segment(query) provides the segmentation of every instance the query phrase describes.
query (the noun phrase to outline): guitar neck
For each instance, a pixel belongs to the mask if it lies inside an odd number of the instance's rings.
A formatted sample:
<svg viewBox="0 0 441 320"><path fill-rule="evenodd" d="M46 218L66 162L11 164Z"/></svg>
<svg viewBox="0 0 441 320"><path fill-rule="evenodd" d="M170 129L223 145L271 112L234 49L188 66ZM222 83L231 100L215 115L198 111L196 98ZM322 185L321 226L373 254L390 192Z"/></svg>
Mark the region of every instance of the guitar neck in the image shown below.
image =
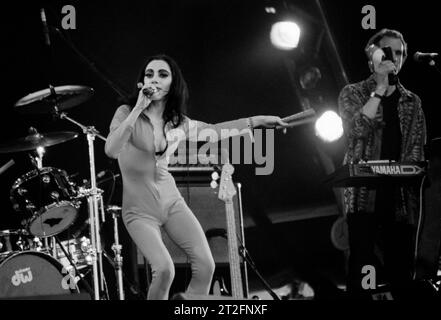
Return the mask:
<svg viewBox="0 0 441 320"><path fill-rule="evenodd" d="M228 250L229 254L230 275L231 279L231 284L232 296L235 298L243 298L244 294L243 295L242 277L240 267L240 259L238 249L238 244L237 240L236 227L234 215L234 210L233 203L231 199L230 199L225 202L227 221Z"/></svg>

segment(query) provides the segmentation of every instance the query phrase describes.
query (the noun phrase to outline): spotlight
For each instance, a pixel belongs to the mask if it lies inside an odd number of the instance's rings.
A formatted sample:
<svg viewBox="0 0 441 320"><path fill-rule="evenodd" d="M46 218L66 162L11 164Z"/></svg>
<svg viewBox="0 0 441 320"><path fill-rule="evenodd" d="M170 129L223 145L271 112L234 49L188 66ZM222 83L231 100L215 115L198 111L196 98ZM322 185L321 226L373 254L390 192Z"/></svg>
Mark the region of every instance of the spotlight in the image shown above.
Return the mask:
<svg viewBox="0 0 441 320"><path fill-rule="evenodd" d="M299 42L301 32L299 26L295 22L287 21L281 21L273 24L271 29L270 38L273 45L278 48L284 50L288 50L296 48Z"/></svg>
<svg viewBox="0 0 441 320"><path fill-rule="evenodd" d="M339 139L343 134L343 128L342 121L339 115L338 115L333 111L326 111L318 118L315 124L315 131L317 136L326 142L333 142Z"/></svg>

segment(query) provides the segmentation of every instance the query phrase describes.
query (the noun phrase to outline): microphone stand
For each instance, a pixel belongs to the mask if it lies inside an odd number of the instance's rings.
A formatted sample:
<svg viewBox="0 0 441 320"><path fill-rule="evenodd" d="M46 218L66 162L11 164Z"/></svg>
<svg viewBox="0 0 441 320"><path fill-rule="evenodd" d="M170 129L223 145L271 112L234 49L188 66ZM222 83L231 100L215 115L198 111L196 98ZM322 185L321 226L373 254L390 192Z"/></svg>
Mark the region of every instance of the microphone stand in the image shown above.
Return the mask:
<svg viewBox="0 0 441 320"><path fill-rule="evenodd" d="M243 265L244 263L244 277L246 288L246 298L248 298L248 277L247 266L249 265L251 268L261 281L265 288L268 293L272 296L274 300L281 300L279 296L275 293L257 269L254 263L245 246L245 240L243 220L242 201L241 193L242 187L241 183L237 183L238 192L239 208L240 229L241 233L239 237L238 233L237 235L239 246L239 253L244 260Z"/></svg>
<svg viewBox="0 0 441 320"><path fill-rule="evenodd" d="M67 116L67 114L63 112L59 113L56 105L56 101L54 100L55 105L53 113L56 117L70 121L81 128L87 137L89 153L90 178L91 188L83 190L82 193L88 198L89 223L92 251L91 249L94 296L94 300L100 300L100 293L104 291L104 283L105 281L103 269L103 254L100 235L100 221L99 216L101 212L101 221L105 223L104 204L103 206L102 190L97 188L96 177L94 151L94 141L96 136L105 142L107 140L92 126L85 126Z"/></svg>
<svg viewBox="0 0 441 320"><path fill-rule="evenodd" d="M97 68L96 64L90 61L74 44L71 40L66 38L62 31L55 27L50 26L51 30L54 30L60 37L69 47L79 58L84 64L88 67L105 82L119 95L121 99L126 100L128 99L128 94L123 90L101 71Z"/></svg>
<svg viewBox="0 0 441 320"><path fill-rule="evenodd" d="M43 27L44 39L46 51L46 64L47 78L49 85L50 93L55 96L55 93L54 88L51 83L53 80L53 69L52 48L50 39L50 35L47 21L45 11L46 10L42 7L40 10L40 17Z"/></svg>
<svg viewBox="0 0 441 320"><path fill-rule="evenodd" d="M238 198L239 204L238 202L239 210L239 218L240 234L240 238L238 239L240 244L240 248L245 248L245 237L244 230L243 215L242 200L241 193L242 187L241 183L237 183L238 194ZM248 261L244 260L243 265L244 275L243 273L246 291L245 289L245 298L248 298L248 279L247 266L247 262Z"/></svg>
<svg viewBox="0 0 441 320"><path fill-rule="evenodd" d="M107 140L92 126L85 126L69 117L63 112L60 113L57 102L57 96L53 86L49 83L50 94L48 98L52 100L54 106L52 114L56 118L68 120L81 128L87 137L89 153L90 176L91 188L83 192L88 200L89 221L91 240L91 248L93 281L94 297L95 300L100 300L101 294L104 290L105 281L103 269L103 263L100 233L100 228L99 213L101 213L101 218L103 222L105 221L104 206L103 204L102 191L97 188L95 167L94 148L94 141L96 136L105 142ZM48 50L48 74L49 82L52 80L52 60L51 45L49 29L44 8L40 8L40 15L43 26L45 42Z"/></svg>
<svg viewBox="0 0 441 320"><path fill-rule="evenodd" d="M247 263L258 277L259 278L266 289L267 292L272 296L274 300L281 300L281 299L272 289L257 269L257 268L254 263L246 248L242 245L240 245L239 252L242 257Z"/></svg>
<svg viewBox="0 0 441 320"><path fill-rule="evenodd" d="M433 67L439 74L441 74L441 70L438 68L436 62L433 57L430 57L430 61L429 59L428 62L429 66ZM417 52L414 57L414 60L418 62L422 62L416 57Z"/></svg>
<svg viewBox="0 0 441 320"><path fill-rule="evenodd" d="M242 191L242 187L241 183L237 183L238 193L239 206L240 232L241 230L240 238L238 234L237 236L239 244L239 253L244 260L243 265L244 263L244 277L246 289L246 298L248 298L248 277L247 266L248 264L261 281L269 294L273 297L274 300L281 300L279 296L272 290L270 286L266 281L261 275L254 264L254 263L245 246L245 242L244 227L243 218L242 195L241 197Z"/></svg>
<svg viewBox="0 0 441 320"><path fill-rule="evenodd" d="M441 74L441 71L437 66L436 62L432 59L429 64L431 66L440 74Z"/></svg>

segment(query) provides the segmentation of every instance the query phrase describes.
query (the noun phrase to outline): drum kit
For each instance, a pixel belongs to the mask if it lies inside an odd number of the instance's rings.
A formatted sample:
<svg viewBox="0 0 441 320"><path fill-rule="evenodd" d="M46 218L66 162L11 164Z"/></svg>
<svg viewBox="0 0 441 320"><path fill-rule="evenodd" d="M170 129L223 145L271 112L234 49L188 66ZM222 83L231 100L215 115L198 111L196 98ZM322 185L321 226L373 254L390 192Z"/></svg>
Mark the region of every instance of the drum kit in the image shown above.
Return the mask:
<svg viewBox="0 0 441 320"><path fill-rule="evenodd" d="M94 160L94 141L95 137L105 140L93 127L84 126L66 115L64 111L80 104L89 99L93 94L93 89L83 86L66 86L52 87L29 94L18 101L15 106L19 112L34 114L51 113L61 119L67 120L80 127L87 138L89 149L90 183L84 186L77 186L65 171L59 168L43 166L44 148L60 144L78 138L78 133L67 131L40 133L32 127L27 136L0 144L0 153L29 152L30 158L35 169L28 172L17 178L11 187L9 196L13 209L22 216L22 224L19 228L0 231L0 299L45 296L78 293L82 284L94 300L106 299L107 286L103 270L103 258L107 258L115 269L119 299L124 300L121 248L118 233L118 220L121 210L118 206L104 207L103 203L102 190L97 187ZM88 233L84 236L60 241L59 236L71 228L78 219L81 204L87 202L88 218L86 222ZM100 235L100 226L105 220L106 215L112 216L114 228L113 262L103 250Z"/></svg>

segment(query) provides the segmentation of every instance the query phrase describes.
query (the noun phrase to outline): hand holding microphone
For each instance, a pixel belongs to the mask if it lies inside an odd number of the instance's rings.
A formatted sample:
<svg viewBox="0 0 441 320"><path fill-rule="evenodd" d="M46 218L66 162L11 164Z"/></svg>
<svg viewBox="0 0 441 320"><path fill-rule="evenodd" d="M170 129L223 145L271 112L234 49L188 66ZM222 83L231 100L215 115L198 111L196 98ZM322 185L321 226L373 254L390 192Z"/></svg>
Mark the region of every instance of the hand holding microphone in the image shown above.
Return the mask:
<svg viewBox="0 0 441 320"><path fill-rule="evenodd" d="M276 126L276 129L282 129L286 130L286 128L289 128L305 124L315 121L317 118L315 110L311 108L301 112L280 119L284 122L288 124L286 127L278 126Z"/></svg>
<svg viewBox="0 0 441 320"><path fill-rule="evenodd" d="M388 74L388 81L389 85L395 85L398 83L398 79L397 72L395 65L395 60L393 56L392 49L391 47L384 47L382 49L385 55L384 60L387 61L391 61L394 65L394 70Z"/></svg>
<svg viewBox="0 0 441 320"><path fill-rule="evenodd" d="M141 110L143 110L149 106L151 102L151 98L158 90L158 89L152 86L146 86L141 83L138 83L137 86L139 90L137 101L135 107L136 108L141 108Z"/></svg>
<svg viewBox="0 0 441 320"><path fill-rule="evenodd" d="M368 48L366 52L372 64L371 70L376 73L376 78L377 86L386 89L390 85L396 84L397 80L397 72L393 57L392 52L390 47L381 48L373 44Z"/></svg>
<svg viewBox="0 0 441 320"><path fill-rule="evenodd" d="M396 67L394 63L392 61L388 60L384 60L379 64L375 70L376 76L377 87L380 87L385 89L386 90L390 85L394 85L396 82L394 83L396 75Z"/></svg>
<svg viewBox="0 0 441 320"><path fill-rule="evenodd" d="M142 89L143 94L147 96L149 98L155 94L159 90L156 87L152 86L143 86L142 83L138 83L138 88Z"/></svg>

